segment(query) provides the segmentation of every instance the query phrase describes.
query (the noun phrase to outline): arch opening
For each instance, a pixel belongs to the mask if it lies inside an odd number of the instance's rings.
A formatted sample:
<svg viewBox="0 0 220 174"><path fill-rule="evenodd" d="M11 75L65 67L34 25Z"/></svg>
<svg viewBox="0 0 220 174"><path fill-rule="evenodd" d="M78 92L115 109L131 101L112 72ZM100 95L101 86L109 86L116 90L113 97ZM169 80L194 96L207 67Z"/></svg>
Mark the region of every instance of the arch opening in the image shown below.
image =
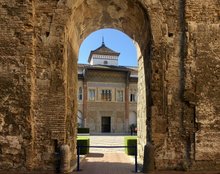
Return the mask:
<svg viewBox="0 0 220 174"><path fill-rule="evenodd" d="M87 120L85 126L91 129L90 133L95 134L105 132L103 126L109 122L108 132L113 134L117 133L124 134L128 134L130 130L129 117L129 111L132 110L137 112L137 85L138 77L137 56L136 45L130 37L120 31L113 29L101 29L89 35L83 42L80 48L78 68L78 89L83 89L84 98L80 100L78 99L78 108L83 111L83 114L86 120ZM98 120L95 122L91 121L93 120ZM104 121L108 119L110 121Z"/></svg>
<svg viewBox="0 0 220 174"><path fill-rule="evenodd" d="M67 84L75 86L70 79L75 79L75 82L77 77L73 77L67 72L71 72L71 74L77 74L77 62L79 49L82 42L89 34L100 29L111 28L118 30L128 35L134 42L137 51L138 71L143 76L139 76L138 87L140 90L138 100L137 106L145 105L145 109L147 104L147 93L146 91L149 86L146 81L147 78L151 78L150 75L150 64L148 60L148 66L145 60L150 59L151 33L150 26L150 22L148 16L147 10L137 1L133 1L121 0L120 2L106 1L77 1L76 5L72 13L72 15L65 29L65 42L69 45L66 49L66 52L70 55L65 57L67 77ZM144 120L137 120L144 125L140 126L143 132L147 132L147 127ZM140 111L138 112L142 115L142 119L146 118L147 113L146 108L144 113ZM77 107L74 107L72 112L77 113ZM73 67L69 67L70 64L73 64ZM148 123L150 124L150 119L148 119ZM84 91L84 95L87 95ZM105 117L109 117L106 114ZM85 119L85 125L87 120ZM122 128L125 125L121 125ZM101 126L99 129L102 130ZM149 135L146 133L147 137ZM150 114L147 116L150 117ZM136 100L134 96L134 100ZM129 121L129 117L127 120ZM146 140L144 143L146 144ZM99 120L101 122L103 121Z"/></svg>

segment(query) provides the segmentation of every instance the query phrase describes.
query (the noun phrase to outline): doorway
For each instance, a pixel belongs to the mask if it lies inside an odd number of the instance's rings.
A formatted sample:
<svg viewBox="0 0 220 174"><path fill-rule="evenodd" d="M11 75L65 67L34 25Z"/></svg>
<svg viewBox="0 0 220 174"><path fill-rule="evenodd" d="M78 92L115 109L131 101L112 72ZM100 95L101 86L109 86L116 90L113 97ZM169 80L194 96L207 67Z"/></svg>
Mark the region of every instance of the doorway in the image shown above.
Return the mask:
<svg viewBox="0 0 220 174"><path fill-rule="evenodd" d="M102 133L110 133L111 131L111 117L108 117L104 116L101 118L102 128Z"/></svg>

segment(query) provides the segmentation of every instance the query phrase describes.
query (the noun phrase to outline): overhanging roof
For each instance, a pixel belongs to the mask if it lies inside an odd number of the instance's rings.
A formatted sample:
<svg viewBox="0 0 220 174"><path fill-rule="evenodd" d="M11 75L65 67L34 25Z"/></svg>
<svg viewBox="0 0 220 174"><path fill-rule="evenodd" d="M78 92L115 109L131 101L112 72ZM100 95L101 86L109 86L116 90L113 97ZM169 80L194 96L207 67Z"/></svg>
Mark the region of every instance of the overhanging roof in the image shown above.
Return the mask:
<svg viewBox="0 0 220 174"><path fill-rule="evenodd" d="M88 62L90 62L93 54L102 55L109 55L118 56L121 54L117 52L116 52L105 46L104 42L102 42L102 45L98 48L95 50L91 51L88 59Z"/></svg>

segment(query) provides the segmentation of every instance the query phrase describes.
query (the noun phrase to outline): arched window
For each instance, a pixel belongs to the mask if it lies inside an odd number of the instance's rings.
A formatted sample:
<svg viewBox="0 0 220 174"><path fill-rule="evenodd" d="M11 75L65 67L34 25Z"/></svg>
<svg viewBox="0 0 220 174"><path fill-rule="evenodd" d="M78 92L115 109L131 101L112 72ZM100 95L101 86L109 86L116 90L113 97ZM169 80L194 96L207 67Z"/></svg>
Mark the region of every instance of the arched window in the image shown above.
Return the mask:
<svg viewBox="0 0 220 174"><path fill-rule="evenodd" d="M78 98L78 100L82 100L83 98L83 96L82 87L79 87Z"/></svg>

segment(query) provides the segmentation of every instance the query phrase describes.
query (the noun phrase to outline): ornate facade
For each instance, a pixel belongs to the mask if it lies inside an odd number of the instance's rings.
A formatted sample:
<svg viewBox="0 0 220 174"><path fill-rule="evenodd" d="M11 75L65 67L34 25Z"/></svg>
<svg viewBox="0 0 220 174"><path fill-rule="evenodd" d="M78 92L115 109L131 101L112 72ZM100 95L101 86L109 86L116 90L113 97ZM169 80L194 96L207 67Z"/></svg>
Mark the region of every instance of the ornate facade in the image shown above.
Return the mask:
<svg viewBox="0 0 220 174"><path fill-rule="evenodd" d="M88 60L89 64L78 64L78 125L82 127L89 127L91 133L129 133L131 124L137 125L137 80L138 76L137 71L137 67L126 67L118 65L118 59L119 53L115 52L107 47L103 44L97 49L91 52Z"/></svg>

